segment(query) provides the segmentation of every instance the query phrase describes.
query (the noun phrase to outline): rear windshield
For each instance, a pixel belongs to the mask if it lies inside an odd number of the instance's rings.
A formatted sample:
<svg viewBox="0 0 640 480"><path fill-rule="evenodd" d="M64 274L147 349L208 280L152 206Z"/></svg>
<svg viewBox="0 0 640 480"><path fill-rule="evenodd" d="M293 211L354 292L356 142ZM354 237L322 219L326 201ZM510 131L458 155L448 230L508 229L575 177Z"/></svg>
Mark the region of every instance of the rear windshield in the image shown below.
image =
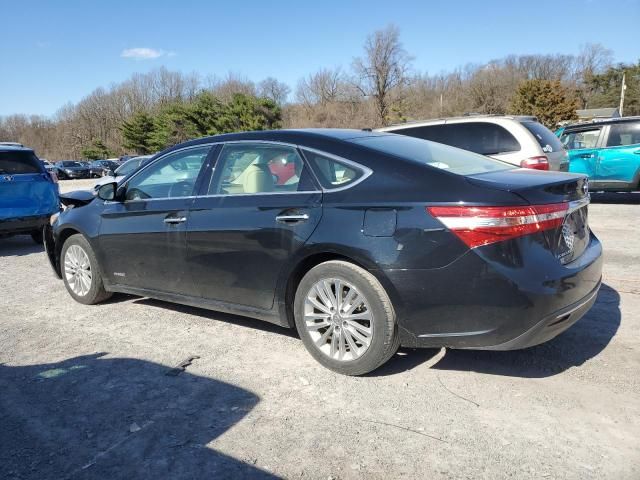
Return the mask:
<svg viewBox="0 0 640 480"><path fill-rule="evenodd" d="M40 161L32 151L0 151L0 174L26 174L43 173L43 167Z"/></svg>
<svg viewBox="0 0 640 480"><path fill-rule="evenodd" d="M406 136L393 135L363 137L352 139L350 141L382 152L415 161L460 175L471 175L495 171L514 169L516 167L510 164L464 150L433 142Z"/></svg>
<svg viewBox="0 0 640 480"><path fill-rule="evenodd" d="M543 125L537 122L522 122L522 124L536 139L539 144L542 148L543 152L548 153L558 152L563 150L563 146L562 144L556 135Z"/></svg>

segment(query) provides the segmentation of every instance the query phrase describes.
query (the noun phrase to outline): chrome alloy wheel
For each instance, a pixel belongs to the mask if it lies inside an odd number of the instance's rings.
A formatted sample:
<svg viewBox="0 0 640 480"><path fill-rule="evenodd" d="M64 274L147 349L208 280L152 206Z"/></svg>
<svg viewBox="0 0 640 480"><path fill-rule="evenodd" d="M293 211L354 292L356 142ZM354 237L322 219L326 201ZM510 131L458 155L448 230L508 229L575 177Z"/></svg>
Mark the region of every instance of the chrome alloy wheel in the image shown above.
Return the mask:
<svg viewBox="0 0 640 480"><path fill-rule="evenodd" d="M83 248L78 245L71 245L65 253L64 264L65 277L69 286L74 293L79 296L84 296L90 291L92 280L92 274L90 262L87 254Z"/></svg>
<svg viewBox="0 0 640 480"><path fill-rule="evenodd" d="M367 299L351 284L343 280L332 278L328 278L315 283L306 295L304 309L304 322L312 341L319 350L332 359L340 361L352 361L363 355L369 347L373 337L373 316Z"/></svg>

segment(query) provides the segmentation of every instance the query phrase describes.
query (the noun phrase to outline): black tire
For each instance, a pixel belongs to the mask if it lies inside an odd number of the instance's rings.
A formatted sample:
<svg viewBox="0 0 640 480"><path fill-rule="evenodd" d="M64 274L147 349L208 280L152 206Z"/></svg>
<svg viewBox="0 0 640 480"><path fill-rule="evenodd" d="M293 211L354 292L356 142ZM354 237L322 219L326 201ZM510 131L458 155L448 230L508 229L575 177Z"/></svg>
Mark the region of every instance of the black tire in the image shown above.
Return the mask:
<svg viewBox="0 0 640 480"><path fill-rule="evenodd" d="M296 292L294 307L295 322L299 334L306 348L315 359L324 366L336 372L347 375L362 375L373 371L391 358L397 352L399 345L395 314L392 304L385 290L378 280L369 272L351 263L344 261L333 260L318 265L309 271L301 280ZM306 296L316 283L323 279L337 279L347 282L355 287L367 300L373 319L373 332L370 344L361 356L355 359L345 361L335 359L324 353L316 346L306 326L304 318Z"/></svg>
<svg viewBox="0 0 640 480"><path fill-rule="evenodd" d="M31 237L33 241L37 244L42 245L44 244L44 237L43 230L41 229L39 230L35 230L31 232Z"/></svg>
<svg viewBox="0 0 640 480"><path fill-rule="evenodd" d="M67 290L72 297L80 303L87 305L91 305L99 303L111 297L112 293L105 290L104 285L97 260L91 246L84 236L80 234L76 234L71 236L64 242L60 256L61 270L64 283ZM87 292L83 295L77 294L70 285L65 272L65 261L68 250L75 245L79 246L86 254L89 260L89 267L91 274L91 283Z"/></svg>

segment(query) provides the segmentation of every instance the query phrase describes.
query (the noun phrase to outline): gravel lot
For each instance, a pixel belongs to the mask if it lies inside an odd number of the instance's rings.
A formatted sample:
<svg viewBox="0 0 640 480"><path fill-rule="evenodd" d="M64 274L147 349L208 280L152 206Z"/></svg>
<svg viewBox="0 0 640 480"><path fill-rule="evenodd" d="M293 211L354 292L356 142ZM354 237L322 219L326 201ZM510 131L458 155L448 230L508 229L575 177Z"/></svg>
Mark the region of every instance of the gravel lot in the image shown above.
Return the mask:
<svg viewBox="0 0 640 480"><path fill-rule="evenodd" d="M274 477L323 479L454 478L640 478L640 198L636 195L595 195L589 222L605 247L604 285L592 311L572 328L546 345L515 352L401 350L385 367L364 378L343 377L322 368L308 355L294 333L259 321L121 295L102 305L89 307L73 302L50 269L42 249L23 236L0 241L0 478L264 478ZM166 375L177 362L196 356L180 375ZM90 180L63 182L63 190L91 186Z"/></svg>

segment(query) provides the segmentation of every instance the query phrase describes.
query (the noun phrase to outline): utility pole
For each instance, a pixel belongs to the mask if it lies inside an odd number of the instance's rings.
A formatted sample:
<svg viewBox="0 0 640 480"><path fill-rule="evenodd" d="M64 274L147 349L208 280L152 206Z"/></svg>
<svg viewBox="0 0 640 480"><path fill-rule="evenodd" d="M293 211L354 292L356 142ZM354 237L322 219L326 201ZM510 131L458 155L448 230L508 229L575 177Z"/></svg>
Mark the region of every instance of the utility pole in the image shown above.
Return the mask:
<svg viewBox="0 0 640 480"><path fill-rule="evenodd" d="M619 113L621 117L623 116L624 100L625 92L626 88L625 79L626 74L624 72L623 74L622 83L620 96Z"/></svg>

